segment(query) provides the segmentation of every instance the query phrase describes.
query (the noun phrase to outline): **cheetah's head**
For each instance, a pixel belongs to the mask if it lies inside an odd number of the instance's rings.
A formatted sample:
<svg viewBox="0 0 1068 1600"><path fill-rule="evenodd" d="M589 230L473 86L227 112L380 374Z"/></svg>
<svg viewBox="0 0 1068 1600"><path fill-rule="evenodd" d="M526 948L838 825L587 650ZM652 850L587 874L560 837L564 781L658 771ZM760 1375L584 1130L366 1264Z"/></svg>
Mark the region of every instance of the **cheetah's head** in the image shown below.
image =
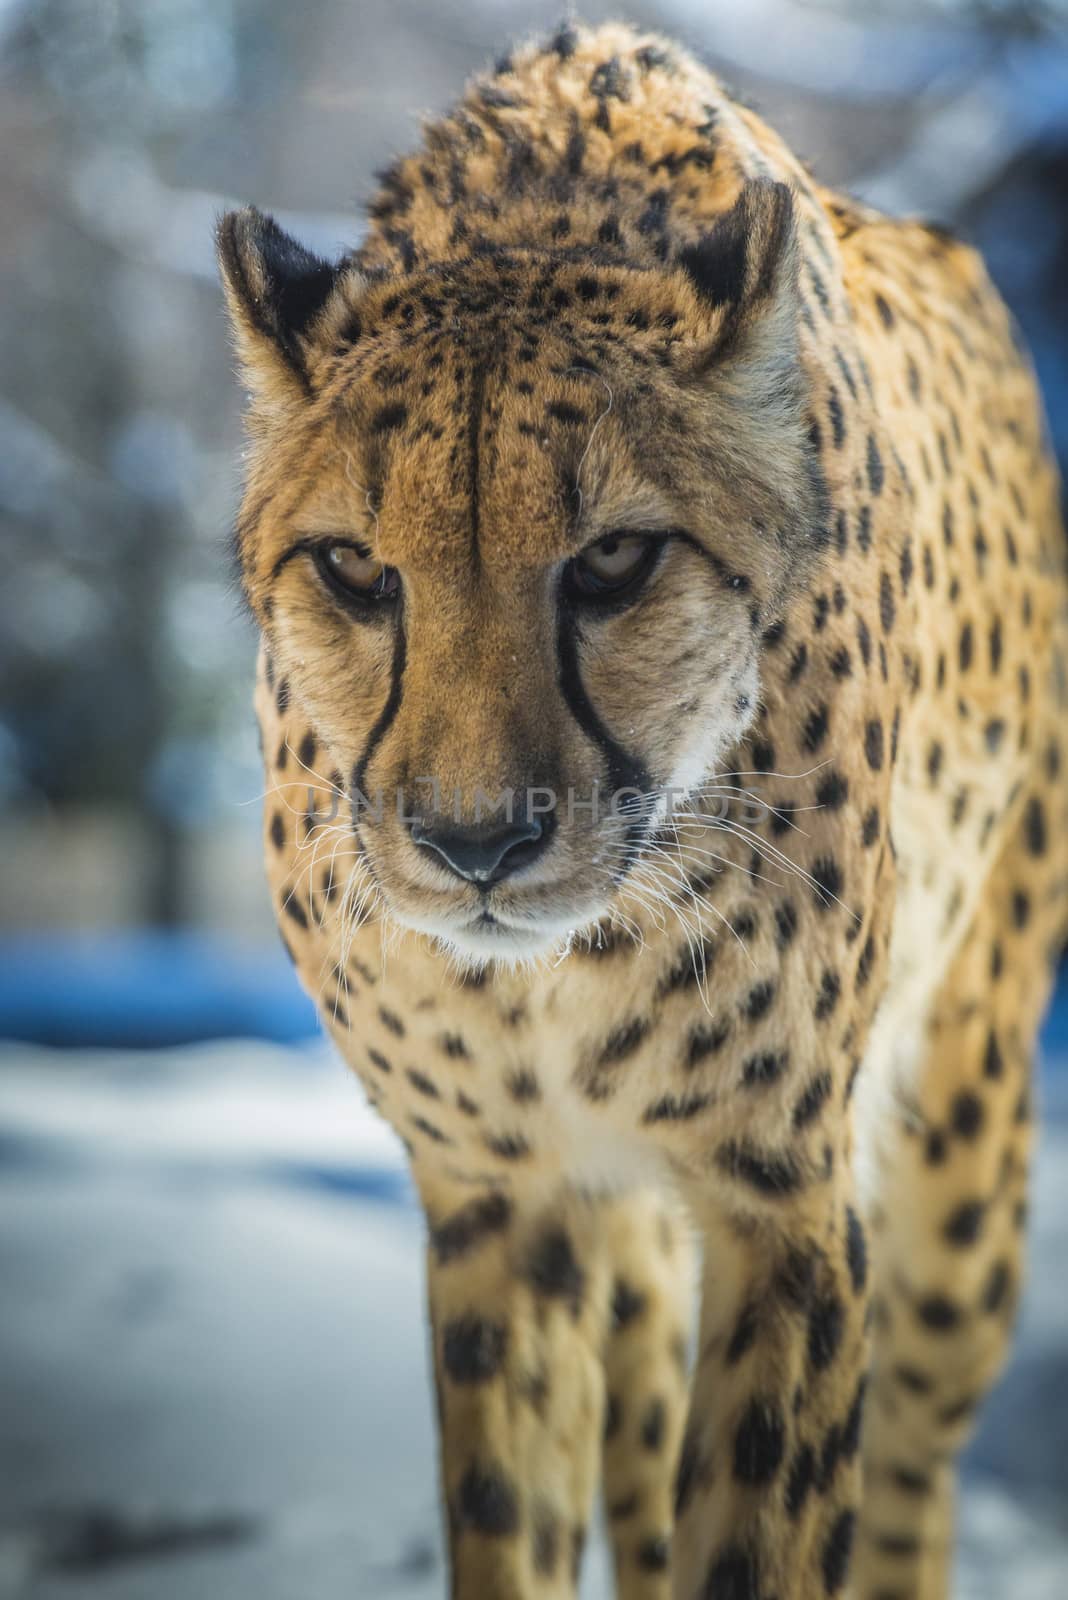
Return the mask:
<svg viewBox="0 0 1068 1600"><path fill-rule="evenodd" d="M761 637L822 534L823 496L807 430L797 332L796 243L791 194L782 184L751 182L713 229L663 266L628 265L593 253L492 246L400 276L366 276L352 260L326 264L252 209L226 216L219 230L220 263L250 397L250 471L238 535L245 588L272 650L347 786L357 838L393 920L437 936L469 960L528 958L605 918L675 797L698 788L745 732L758 702Z"/></svg>

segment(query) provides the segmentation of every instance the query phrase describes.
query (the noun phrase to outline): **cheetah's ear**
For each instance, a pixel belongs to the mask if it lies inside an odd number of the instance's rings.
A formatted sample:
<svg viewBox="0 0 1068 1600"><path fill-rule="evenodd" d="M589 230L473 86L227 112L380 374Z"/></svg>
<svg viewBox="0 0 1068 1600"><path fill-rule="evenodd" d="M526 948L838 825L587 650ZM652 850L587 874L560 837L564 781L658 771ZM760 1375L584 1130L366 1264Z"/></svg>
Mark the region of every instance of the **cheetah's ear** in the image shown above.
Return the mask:
<svg viewBox="0 0 1068 1600"><path fill-rule="evenodd" d="M308 337L316 329L343 270L313 254L279 227L275 220L251 207L226 214L218 224L216 239L218 259L239 356L255 400L264 409L273 409L308 393Z"/></svg>
<svg viewBox="0 0 1068 1600"><path fill-rule="evenodd" d="M790 364L796 365L799 303L797 234L793 198L788 185L765 178L747 181L734 204L708 233L679 253L678 263L688 275L704 304L718 313L714 335L702 352L700 366L724 363L744 353L747 360L779 367L781 377Z"/></svg>

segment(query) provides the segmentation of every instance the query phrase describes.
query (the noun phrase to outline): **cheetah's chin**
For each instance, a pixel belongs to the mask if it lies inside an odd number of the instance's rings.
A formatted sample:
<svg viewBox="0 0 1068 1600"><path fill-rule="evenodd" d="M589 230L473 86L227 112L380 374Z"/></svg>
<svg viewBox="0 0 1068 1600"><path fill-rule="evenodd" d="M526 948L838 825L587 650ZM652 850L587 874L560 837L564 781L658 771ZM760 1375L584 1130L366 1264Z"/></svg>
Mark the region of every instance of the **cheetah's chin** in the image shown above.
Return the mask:
<svg viewBox="0 0 1068 1600"><path fill-rule="evenodd" d="M492 963L509 968L520 968L540 964L550 964L565 957L573 942L580 936L583 919L544 919L521 924L508 921L494 914L484 913L465 924L449 925L430 919L405 917L404 922L409 928L432 937L443 956L466 969L480 969Z"/></svg>

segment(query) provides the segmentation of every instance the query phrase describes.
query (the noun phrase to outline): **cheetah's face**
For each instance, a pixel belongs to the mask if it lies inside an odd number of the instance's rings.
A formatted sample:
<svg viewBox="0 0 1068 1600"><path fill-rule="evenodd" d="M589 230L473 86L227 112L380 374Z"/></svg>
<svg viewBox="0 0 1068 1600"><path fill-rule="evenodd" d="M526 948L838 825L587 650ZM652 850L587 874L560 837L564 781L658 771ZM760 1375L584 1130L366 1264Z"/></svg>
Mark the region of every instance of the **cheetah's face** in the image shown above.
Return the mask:
<svg viewBox="0 0 1068 1600"><path fill-rule="evenodd" d="M358 841L393 918L437 936L468 959L517 959L549 950L611 909L669 806L701 784L746 729L758 697L760 631L783 596L818 502L798 400L796 355L773 288L768 305L745 306L746 253L731 269L736 299L711 303L690 268L648 272L524 251L492 252L404 278L374 281L318 263L252 213L223 224L222 254L246 366L255 388L253 464L240 535L246 587L275 654L344 782ZM276 319L285 294L300 331Z"/></svg>

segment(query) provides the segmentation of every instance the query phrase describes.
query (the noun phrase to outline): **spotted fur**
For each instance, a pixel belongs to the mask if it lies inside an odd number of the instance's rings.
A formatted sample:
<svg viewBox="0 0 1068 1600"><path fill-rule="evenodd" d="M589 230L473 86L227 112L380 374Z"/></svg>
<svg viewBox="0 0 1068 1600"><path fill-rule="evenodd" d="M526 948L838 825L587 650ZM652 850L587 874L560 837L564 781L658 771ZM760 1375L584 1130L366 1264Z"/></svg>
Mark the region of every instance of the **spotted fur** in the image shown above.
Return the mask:
<svg viewBox="0 0 1068 1600"><path fill-rule="evenodd" d="M342 1053L407 1146L427 1217L429 1294L454 1595L464 1600L572 1597L601 1465L620 1594L632 1600L862 1600L947 1595L954 1456L1005 1352L1022 1273L1034 1038L1067 919L1066 579L1057 485L1027 358L976 254L936 228L889 220L817 185L771 131L677 46L621 26L566 28L485 73L381 180L360 251L323 263L253 210L221 222L219 256L251 402L248 483L237 536L245 588L264 635L257 701L268 779L265 849L282 934ZM557 794L544 849L500 882L461 880L416 840L441 804L418 780L434 776L469 824L477 792L537 786ZM616 530L664 534L661 559L636 602L593 618L567 600L561 575L579 551ZM313 552L323 538L356 541L399 574L398 599L370 615L330 591ZM655 807L604 818L558 801L600 786L660 795ZM692 1234L700 1240L700 1311L691 1327ZM359 803L379 787L391 798L378 817Z"/></svg>

